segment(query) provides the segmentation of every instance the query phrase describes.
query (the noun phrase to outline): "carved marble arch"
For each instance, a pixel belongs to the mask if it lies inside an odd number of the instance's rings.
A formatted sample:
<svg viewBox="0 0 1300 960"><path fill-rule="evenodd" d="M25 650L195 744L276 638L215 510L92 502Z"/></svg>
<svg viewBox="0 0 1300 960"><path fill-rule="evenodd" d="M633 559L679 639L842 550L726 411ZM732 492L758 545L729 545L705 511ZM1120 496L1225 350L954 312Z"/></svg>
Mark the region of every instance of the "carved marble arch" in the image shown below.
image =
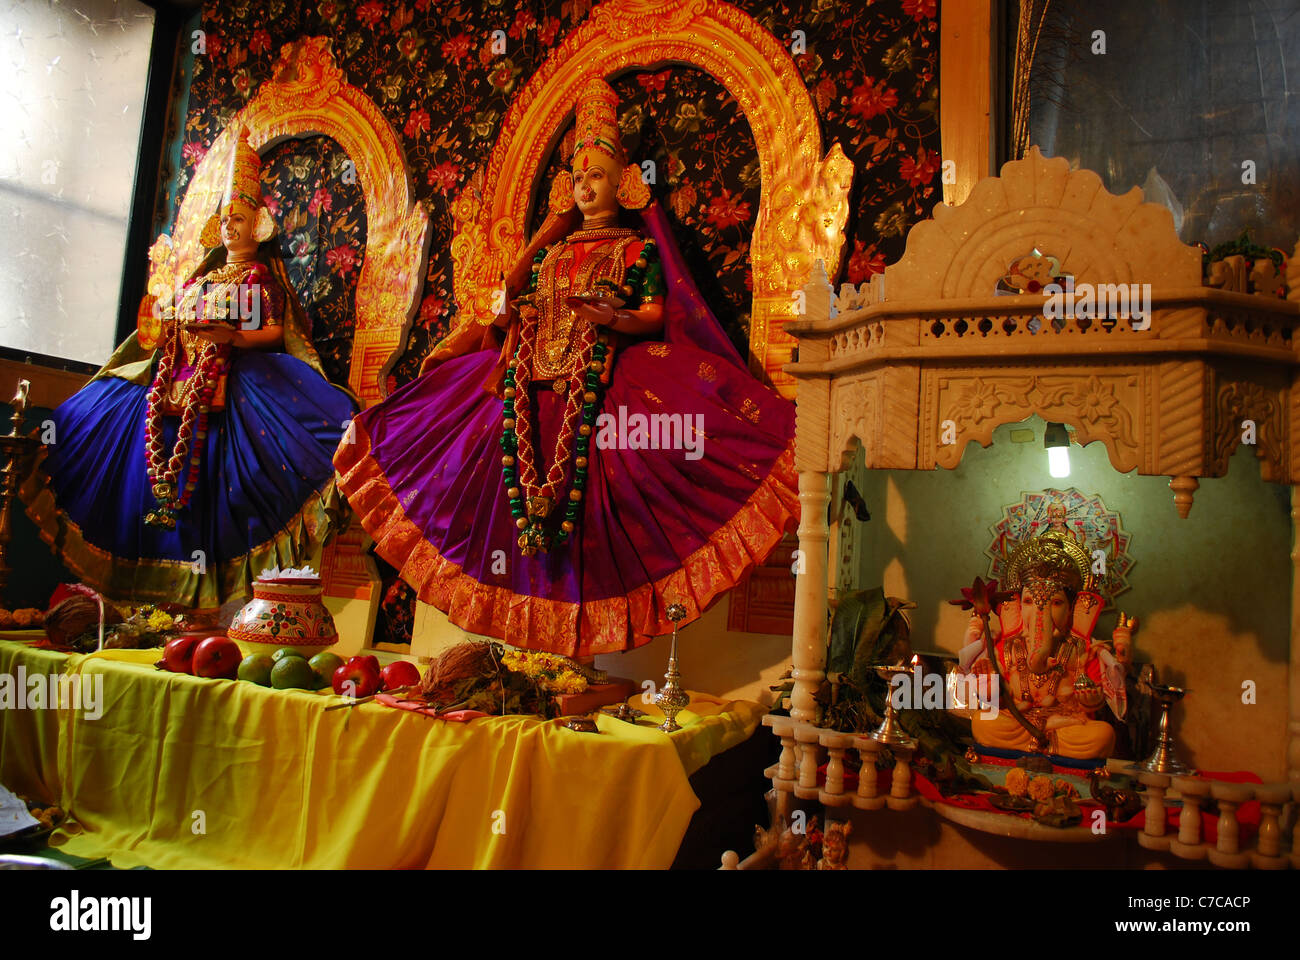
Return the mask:
<svg viewBox="0 0 1300 960"><path fill-rule="evenodd" d="M328 37L311 37L283 46L271 80L261 85L254 96L217 137L197 167L183 198L172 236L162 235L151 252L150 294L161 295L188 276L205 255L199 237L206 220L220 203L230 152L239 129L248 127L251 145L261 153L282 140L322 134L338 142L352 162L365 199L367 223L366 249L355 295L355 324L349 386L367 407L383 398L386 375L395 361L417 306L427 250L428 214L413 202L405 156L400 139L369 97L351 84L334 62Z"/></svg>
<svg viewBox="0 0 1300 960"><path fill-rule="evenodd" d="M1078 443L1102 442L1116 471L1169 477L1178 514L1188 517L1200 478L1222 477L1236 447L1252 444L1265 482L1300 483L1300 298L1214 287L1202 279L1200 250L1180 242L1166 207L1144 202L1140 189L1111 195L1095 174L1034 150L978 183L962 205L935 207L934 218L912 227L903 258L866 284L832 290L820 269L805 287L808 316L787 328L799 339L799 361L788 366L799 384L796 459L801 471L840 469L860 444L867 469L951 469L958 465L970 440L989 447L995 427L1032 416L1072 425ZM1103 317L1087 307L1072 307L1064 296L1051 302L1028 281L1024 256L1041 253L1032 273L1053 257L1051 279L1072 277L1075 293L1096 307L1094 293L1126 297ZM998 295L1002 277L1023 292ZM1136 294L1141 316L1125 316Z"/></svg>
<svg viewBox="0 0 1300 960"><path fill-rule="evenodd" d="M853 166L836 143L823 155L819 126L812 101L785 46L754 19L731 4L700 0L610 0L595 7L585 22L566 36L511 103L481 181L472 181L452 205L456 233L452 244L457 300L463 305L458 324L492 320L493 294L524 243L531 203L546 161L572 115L575 94L588 79L678 62L707 70L737 99L753 131L759 156L762 185L759 208L751 243L753 282L750 343L750 367L792 398L795 382L781 367L789 360L794 341L782 328L796 306L792 293L804 284L819 258L835 273L840 262Z"/></svg>

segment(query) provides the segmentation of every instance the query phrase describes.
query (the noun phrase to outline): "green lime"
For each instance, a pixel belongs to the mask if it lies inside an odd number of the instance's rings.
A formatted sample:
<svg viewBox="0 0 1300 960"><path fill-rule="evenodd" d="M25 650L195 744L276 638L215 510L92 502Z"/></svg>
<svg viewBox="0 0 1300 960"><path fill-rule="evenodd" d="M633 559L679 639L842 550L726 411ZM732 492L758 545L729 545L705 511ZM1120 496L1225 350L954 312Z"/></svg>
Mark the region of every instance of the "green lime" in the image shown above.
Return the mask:
<svg viewBox="0 0 1300 960"><path fill-rule="evenodd" d="M295 649L287 647L282 647L275 650L271 657L273 661L277 662L286 657L295 657L305 659L300 652Z"/></svg>
<svg viewBox="0 0 1300 960"><path fill-rule="evenodd" d="M310 690L315 689L316 678L309 663L303 658L299 656L292 656L283 658L273 666L270 677L272 686L277 689L303 689Z"/></svg>
<svg viewBox="0 0 1300 960"><path fill-rule="evenodd" d="M316 679L316 688L331 687L333 674L344 662L342 658L330 652L321 652L313 656L309 661L310 665L314 672Z"/></svg>
<svg viewBox="0 0 1300 960"><path fill-rule="evenodd" d="M252 682L262 686L271 686L271 676L274 663L271 657L265 654L253 654L244 658L239 665L237 674L238 679Z"/></svg>

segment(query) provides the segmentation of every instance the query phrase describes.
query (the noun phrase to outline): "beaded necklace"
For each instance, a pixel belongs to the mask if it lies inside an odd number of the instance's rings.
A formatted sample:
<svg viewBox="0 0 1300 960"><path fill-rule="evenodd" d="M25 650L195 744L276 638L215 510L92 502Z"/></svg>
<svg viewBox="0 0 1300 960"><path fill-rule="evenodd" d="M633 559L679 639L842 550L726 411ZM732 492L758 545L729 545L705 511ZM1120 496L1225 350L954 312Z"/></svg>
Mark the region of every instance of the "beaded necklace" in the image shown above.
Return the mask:
<svg viewBox="0 0 1300 960"><path fill-rule="evenodd" d="M207 434L209 409L220 377L228 368L229 345L206 342L199 352L190 377L186 382L180 399L181 421L171 456L164 462L163 439L163 415L172 386L175 364L184 347L181 326L185 312L182 308L182 317L172 317L156 375L148 393L145 432L146 469L151 491L159 506L145 516L145 524L171 530L177 527L177 514L189 504L197 482L202 452ZM249 265L240 263L219 268L197 284L198 301L202 303L207 282L226 283L233 275L245 273ZM189 467L184 488L178 491L180 473L189 453Z"/></svg>
<svg viewBox="0 0 1300 960"><path fill-rule="evenodd" d="M517 542L524 557L565 544L575 528L589 470L589 443L598 408L609 381L611 364L609 337L603 332L598 333L594 324L584 322L575 351L577 360L571 380L584 371L583 390L568 389L563 417L545 482L539 483L532 433L532 413L528 389L532 378L534 349L540 312L535 308L522 312L519 343L505 373L501 439L503 478L513 520L520 531ZM644 281L644 270L655 253L654 240L647 240L634 266L627 269L622 286L606 281L596 282L616 286L629 302ZM574 474L559 530L552 533L544 527L566 473L569 457L574 456ZM619 227L573 232L567 242L628 237L634 233ZM535 295L542 264L551 250L543 249L535 256L528 296Z"/></svg>

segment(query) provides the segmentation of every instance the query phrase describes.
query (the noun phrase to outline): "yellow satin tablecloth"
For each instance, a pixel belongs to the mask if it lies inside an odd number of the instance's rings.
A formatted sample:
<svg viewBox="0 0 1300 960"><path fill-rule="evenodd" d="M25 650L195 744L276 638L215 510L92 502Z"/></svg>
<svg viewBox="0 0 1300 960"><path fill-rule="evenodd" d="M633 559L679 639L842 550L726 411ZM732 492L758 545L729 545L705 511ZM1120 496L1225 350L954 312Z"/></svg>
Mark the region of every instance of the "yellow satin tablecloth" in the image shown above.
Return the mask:
<svg viewBox="0 0 1300 960"><path fill-rule="evenodd" d="M370 702L335 710L323 709L343 700L326 694L264 688L251 683L201 679L154 670L159 651L111 651L85 656L59 654L0 639L0 673L79 673L82 683L103 683L102 716L92 720L78 710L0 710L0 782L19 792L51 798L71 814L71 826L57 832L51 843L80 858L110 857L117 867L224 868L665 868L671 864L698 802L686 778L714 756L752 736L764 709L758 704L692 694L692 705L678 716L685 729L671 735L599 715L600 735L578 734L541 719L512 716L451 723ZM659 723L659 712L637 698L629 701Z"/></svg>

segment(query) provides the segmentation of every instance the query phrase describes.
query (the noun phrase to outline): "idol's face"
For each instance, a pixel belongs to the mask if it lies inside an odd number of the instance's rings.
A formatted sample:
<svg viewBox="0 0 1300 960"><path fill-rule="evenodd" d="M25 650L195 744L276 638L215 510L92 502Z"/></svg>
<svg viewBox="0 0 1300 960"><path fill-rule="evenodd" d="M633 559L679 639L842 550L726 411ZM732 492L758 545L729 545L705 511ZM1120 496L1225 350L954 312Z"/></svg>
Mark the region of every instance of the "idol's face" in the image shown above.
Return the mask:
<svg viewBox="0 0 1300 960"><path fill-rule="evenodd" d="M574 201L585 218L617 211L618 205L616 195L620 170L616 169L616 161L597 153L589 152L581 155L573 167Z"/></svg>
<svg viewBox="0 0 1300 960"><path fill-rule="evenodd" d="M229 254L239 257L251 256L258 248L258 241L254 238L255 213L248 204L241 201L233 201L223 210L220 223L222 242Z"/></svg>

